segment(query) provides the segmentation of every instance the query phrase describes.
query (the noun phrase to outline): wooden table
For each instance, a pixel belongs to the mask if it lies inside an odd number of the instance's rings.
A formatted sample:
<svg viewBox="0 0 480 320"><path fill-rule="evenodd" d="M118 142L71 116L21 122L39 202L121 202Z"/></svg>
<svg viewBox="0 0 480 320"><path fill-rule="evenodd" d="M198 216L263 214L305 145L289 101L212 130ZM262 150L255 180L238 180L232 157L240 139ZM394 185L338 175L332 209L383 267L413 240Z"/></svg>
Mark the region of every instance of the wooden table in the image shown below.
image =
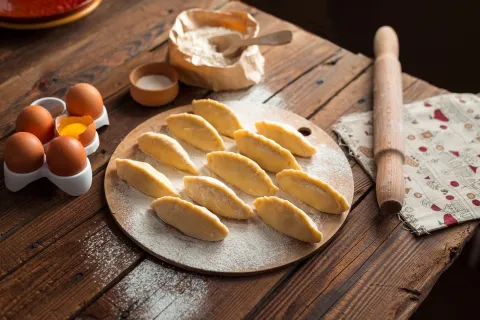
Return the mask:
<svg viewBox="0 0 480 320"><path fill-rule="evenodd" d="M0 181L0 319L49 318L105 319L110 318L151 319L203 318L208 319L265 318L407 318L427 295L442 272L453 262L478 223L468 223L423 237L416 237L410 234L395 215L379 216L372 181L355 161L350 159L355 181L355 194L352 210L345 225L330 245L311 258L281 270L257 276L236 278L205 276L183 271L154 259L131 242L114 223L107 208L103 192L103 182L106 165L117 145L128 132L143 121L165 109L143 108L134 103L128 93L128 75L131 69L146 62L164 60L167 49L167 35L176 15L185 9L196 7L249 11L260 22L262 33L288 28L294 31L294 40L289 46L262 48L266 61L266 75L263 83L239 92L214 93L201 89L183 86L173 106L188 104L193 98L244 99L289 109L309 119L332 135L331 126L341 115L372 109L372 59L352 53L286 22L241 3L218 0L150 0L126 1L104 1L97 11L81 21L55 29L32 32L0 31L0 151L14 128L14 121L20 109L41 96L63 96L67 88L77 82L91 82L101 91L110 115L111 127L99 129L101 146L90 158L94 173L93 184L88 194L75 198L66 195L46 180L37 181L18 193L10 193ZM404 99L406 103L446 92L421 80L403 75Z"/></svg>

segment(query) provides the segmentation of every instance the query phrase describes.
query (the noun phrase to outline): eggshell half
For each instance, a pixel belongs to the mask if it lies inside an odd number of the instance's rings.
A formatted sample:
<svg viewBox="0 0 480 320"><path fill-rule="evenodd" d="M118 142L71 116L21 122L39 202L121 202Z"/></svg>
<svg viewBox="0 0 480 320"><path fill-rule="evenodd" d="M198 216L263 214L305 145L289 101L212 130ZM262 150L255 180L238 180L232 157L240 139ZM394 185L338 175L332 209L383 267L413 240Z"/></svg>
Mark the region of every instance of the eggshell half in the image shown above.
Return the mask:
<svg viewBox="0 0 480 320"><path fill-rule="evenodd" d="M61 115L55 119L55 134L57 137L62 135L60 133L64 127L70 124L75 123L81 123L87 125L87 128L78 137L78 139L84 147L90 145L92 141L93 141L95 137L96 129L93 119L89 116L77 117L73 116Z"/></svg>

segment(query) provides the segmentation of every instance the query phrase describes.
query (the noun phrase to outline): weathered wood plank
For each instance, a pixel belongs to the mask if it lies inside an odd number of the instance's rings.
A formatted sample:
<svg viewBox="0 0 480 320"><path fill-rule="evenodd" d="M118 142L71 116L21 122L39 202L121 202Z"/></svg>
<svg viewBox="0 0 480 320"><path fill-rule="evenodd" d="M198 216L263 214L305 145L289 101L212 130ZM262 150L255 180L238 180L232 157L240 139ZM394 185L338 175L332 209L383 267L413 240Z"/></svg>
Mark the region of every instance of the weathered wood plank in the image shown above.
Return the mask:
<svg viewBox="0 0 480 320"><path fill-rule="evenodd" d="M214 297L218 300L217 306L220 310L223 306L230 305L235 309L240 309L237 305L250 304L250 297L257 293L251 292L252 288L249 284L254 280L259 286L255 290L262 290L266 293L270 289L262 284L277 280L278 272L274 272L259 276L232 278L225 278L211 277L182 271L157 261L149 257L97 301L80 314L79 319L127 317L133 319L152 319L159 316L163 319L183 319L194 318L225 319L226 314L232 315L236 318L243 318L246 314L246 307L241 312L217 314L208 301ZM231 294L231 291L242 292L241 296Z"/></svg>
<svg viewBox="0 0 480 320"><path fill-rule="evenodd" d="M78 22L51 29L43 30L36 30L28 32L4 29L0 29L0 67L2 71L0 75L0 83L4 82L8 79L16 76L31 67L42 62L48 55L60 58L70 54L74 50L84 45L97 35L100 30L109 24L119 24L120 20L117 18L122 12L130 10L132 6L139 5L141 1L132 2L130 1L109 1L103 3L91 14Z"/></svg>
<svg viewBox="0 0 480 320"><path fill-rule="evenodd" d="M11 52L0 61L0 66L3 72L0 76L0 83L4 83L8 79L25 73L29 70L41 67L47 63L51 65L52 59L57 62L70 61L74 59L87 60L82 54L90 53L89 59L95 59L107 51L112 52L118 44L127 44L132 40L140 42L147 39L146 46L151 40L154 47L166 39L162 36L157 38L145 39L141 37L134 38L139 30L164 29L168 30L175 17L183 10L196 7L207 8L216 8L225 4L229 0L219 0L161 1L142 0L138 1L115 1L105 2L93 13L79 22L48 30L42 30L26 32L22 32L7 30L0 30L1 34L5 36L0 39L0 46ZM15 42L10 40L15 38Z"/></svg>
<svg viewBox="0 0 480 320"><path fill-rule="evenodd" d="M301 31L294 33L294 38L291 44L285 46L272 48L266 52L267 60L266 58L265 78L262 83L256 85L248 89L231 92L213 93L212 98L219 100L265 101L304 74L327 58L333 55L340 50L337 46ZM299 60L295 64L291 64L287 62L285 57L294 57ZM280 60L283 62L273 66L270 59Z"/></svg>
<svg viewBox="0 0 480 320"><path fill-rule="evenodd" d="M42 251L71 230L93 216L98 215L101 208L106 206L106 201L103 194L103 190L104 170L102 173L95 176L90 193L77 197L67 197L67 201L60 209L55 206L44 213L46 219L36 219L26 228L19 229L14 235L3 240L0 249L0 279L20 266L26 261Z"/></svg>
<svg viewBox="0 0 480 320"><path fill-rule="evenodd" d="M373 104L373 68L371 65L357 79L337 96L334 97L325 105L312 117L311 121L323 128L330 128L341 116L356 112L363 112L371 109ZM405 93L415 82L419 80L403 73L402 79L403 81L403 89ZM417 97L405 95L405 104L417 98ZM299 82L298 87L299 89L301 85Z"/></svg>
<svg viewBox="0 0 480 320"><path fill-rule="evenodd" d="M0 298L0 318L16 319L39 318L66 318L82 307L83 303L91 299L111 282L137 264L146 254L131 243L123 240L124 236L109 216L108 209L84 223L41 253L38 258L24 265L16 272L0 282L0 290L2 294Z"/></svg>
<svg viewBox="0 0 480 320"><path fill-rule="evenodd" d="M290 86L286 88L266 102L284 108L291 108L301 102L302 105L300 114L305 117L309 117L316 112L317 108L324 105L337 93L339 88L335 84L339 82L347 84L356 76L360 74L363 76L362 71L372 64L371 60L361 55L344 55L342 51L323 63L317 66L307 74ZM310 96L311 90L319 91L318 95ZM286 104L284 96L288 98L288 105Z"/></svg>
<svg viewBox="0 0 480 320"><path fill-rule="evenodd" d="M474 234L479 222L470 222L457 227L448 229L420 239L407 233L400 224L391 232L379 248L375 252L351 278L348 284L350 288L327 313L328 318L335 319L342 315L355 315L361 318L372 318L380 314L385 318L408 319L426 297L441 273L449 267L462 249L467 240ZM310 309L305 312L314 317L319 315L317 306L312 304ZM398 253L392 255L392 251ZM368 304L368 308L364 307Z"/></svg>

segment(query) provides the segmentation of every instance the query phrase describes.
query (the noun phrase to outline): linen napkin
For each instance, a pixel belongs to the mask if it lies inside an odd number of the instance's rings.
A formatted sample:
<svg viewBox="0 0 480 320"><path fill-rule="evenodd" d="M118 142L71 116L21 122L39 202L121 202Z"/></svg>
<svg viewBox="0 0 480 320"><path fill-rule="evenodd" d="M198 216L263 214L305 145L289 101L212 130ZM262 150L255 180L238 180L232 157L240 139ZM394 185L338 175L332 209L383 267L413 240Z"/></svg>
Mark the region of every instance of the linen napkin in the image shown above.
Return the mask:
<svg viewBox="0 0 480 320"><path fill-rule="evenodd" d="M399 216L415 235L421 235L467 221L480 218L480 97L472 94L448 94L405 105L404 117L405 161L404 167L405 193L404 206ZM353 114L342 117L334 126L334 131L342 138L358 161L369 175L375 180L376 169L373 153L373 120L372 111Z"/></svg>

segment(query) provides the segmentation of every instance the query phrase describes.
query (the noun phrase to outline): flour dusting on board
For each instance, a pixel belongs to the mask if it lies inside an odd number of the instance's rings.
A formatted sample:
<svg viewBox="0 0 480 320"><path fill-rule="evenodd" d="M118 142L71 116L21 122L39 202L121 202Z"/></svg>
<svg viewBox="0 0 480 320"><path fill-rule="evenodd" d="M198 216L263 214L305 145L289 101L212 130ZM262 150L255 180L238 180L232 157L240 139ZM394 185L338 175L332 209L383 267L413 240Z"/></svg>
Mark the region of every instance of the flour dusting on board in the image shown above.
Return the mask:
<svg viewBox="0 0 480 320"><path fill-rule="evenodd" d="M172 263L202 271L231 273L254 272L276 267L295 261L311 253L331 237L341 225L345 215L324 214L281 191L276 195L288 200L306 212L325 236L321 244L309 244L293 239L278 232L267 225L257 216L245 221L240 221L219 217L231 232L225 240L218 242L209 242L198 240L183 234L174 228L165 224L150 208L150 203L155 199L145 195L118 178L116 171L112 170L105 187L110 190L107 200L114 216L121 216L120 225L140 245L156 255ZM313 135L307 138L319 151L311 158L295 157L303 170L320 178L335 187L351 204L353 193L352 174L347 160L341 151L318 141ZM138 145L127 148L121 155L115 155L149 163L156 169L166 175L184 199L191 201L184 190L183 177L189 174L161 163L138 149ZM237 115L245 128L254 131L254 121L265 119L287 123L293 121L288 114L272 112L271 108L250 109L246 112L241 104L226 103ZM226 184L246 203L251 206L256 197L249 195L220 179L210 172L206 166L206 153L178 139L177 140L187 152L202 176L210 176L218 179ZM150 121L139 131L133 133L137 136L146 131L153 131L175 137L163 124ZM227 150L237 152L234 140L222 136ZM290 123L296 127L305 126L306 120L298 118L297 123ZM277 185L274 173L268 173L273 182ZM331 139L324 133L322 139Z"/></svg>

